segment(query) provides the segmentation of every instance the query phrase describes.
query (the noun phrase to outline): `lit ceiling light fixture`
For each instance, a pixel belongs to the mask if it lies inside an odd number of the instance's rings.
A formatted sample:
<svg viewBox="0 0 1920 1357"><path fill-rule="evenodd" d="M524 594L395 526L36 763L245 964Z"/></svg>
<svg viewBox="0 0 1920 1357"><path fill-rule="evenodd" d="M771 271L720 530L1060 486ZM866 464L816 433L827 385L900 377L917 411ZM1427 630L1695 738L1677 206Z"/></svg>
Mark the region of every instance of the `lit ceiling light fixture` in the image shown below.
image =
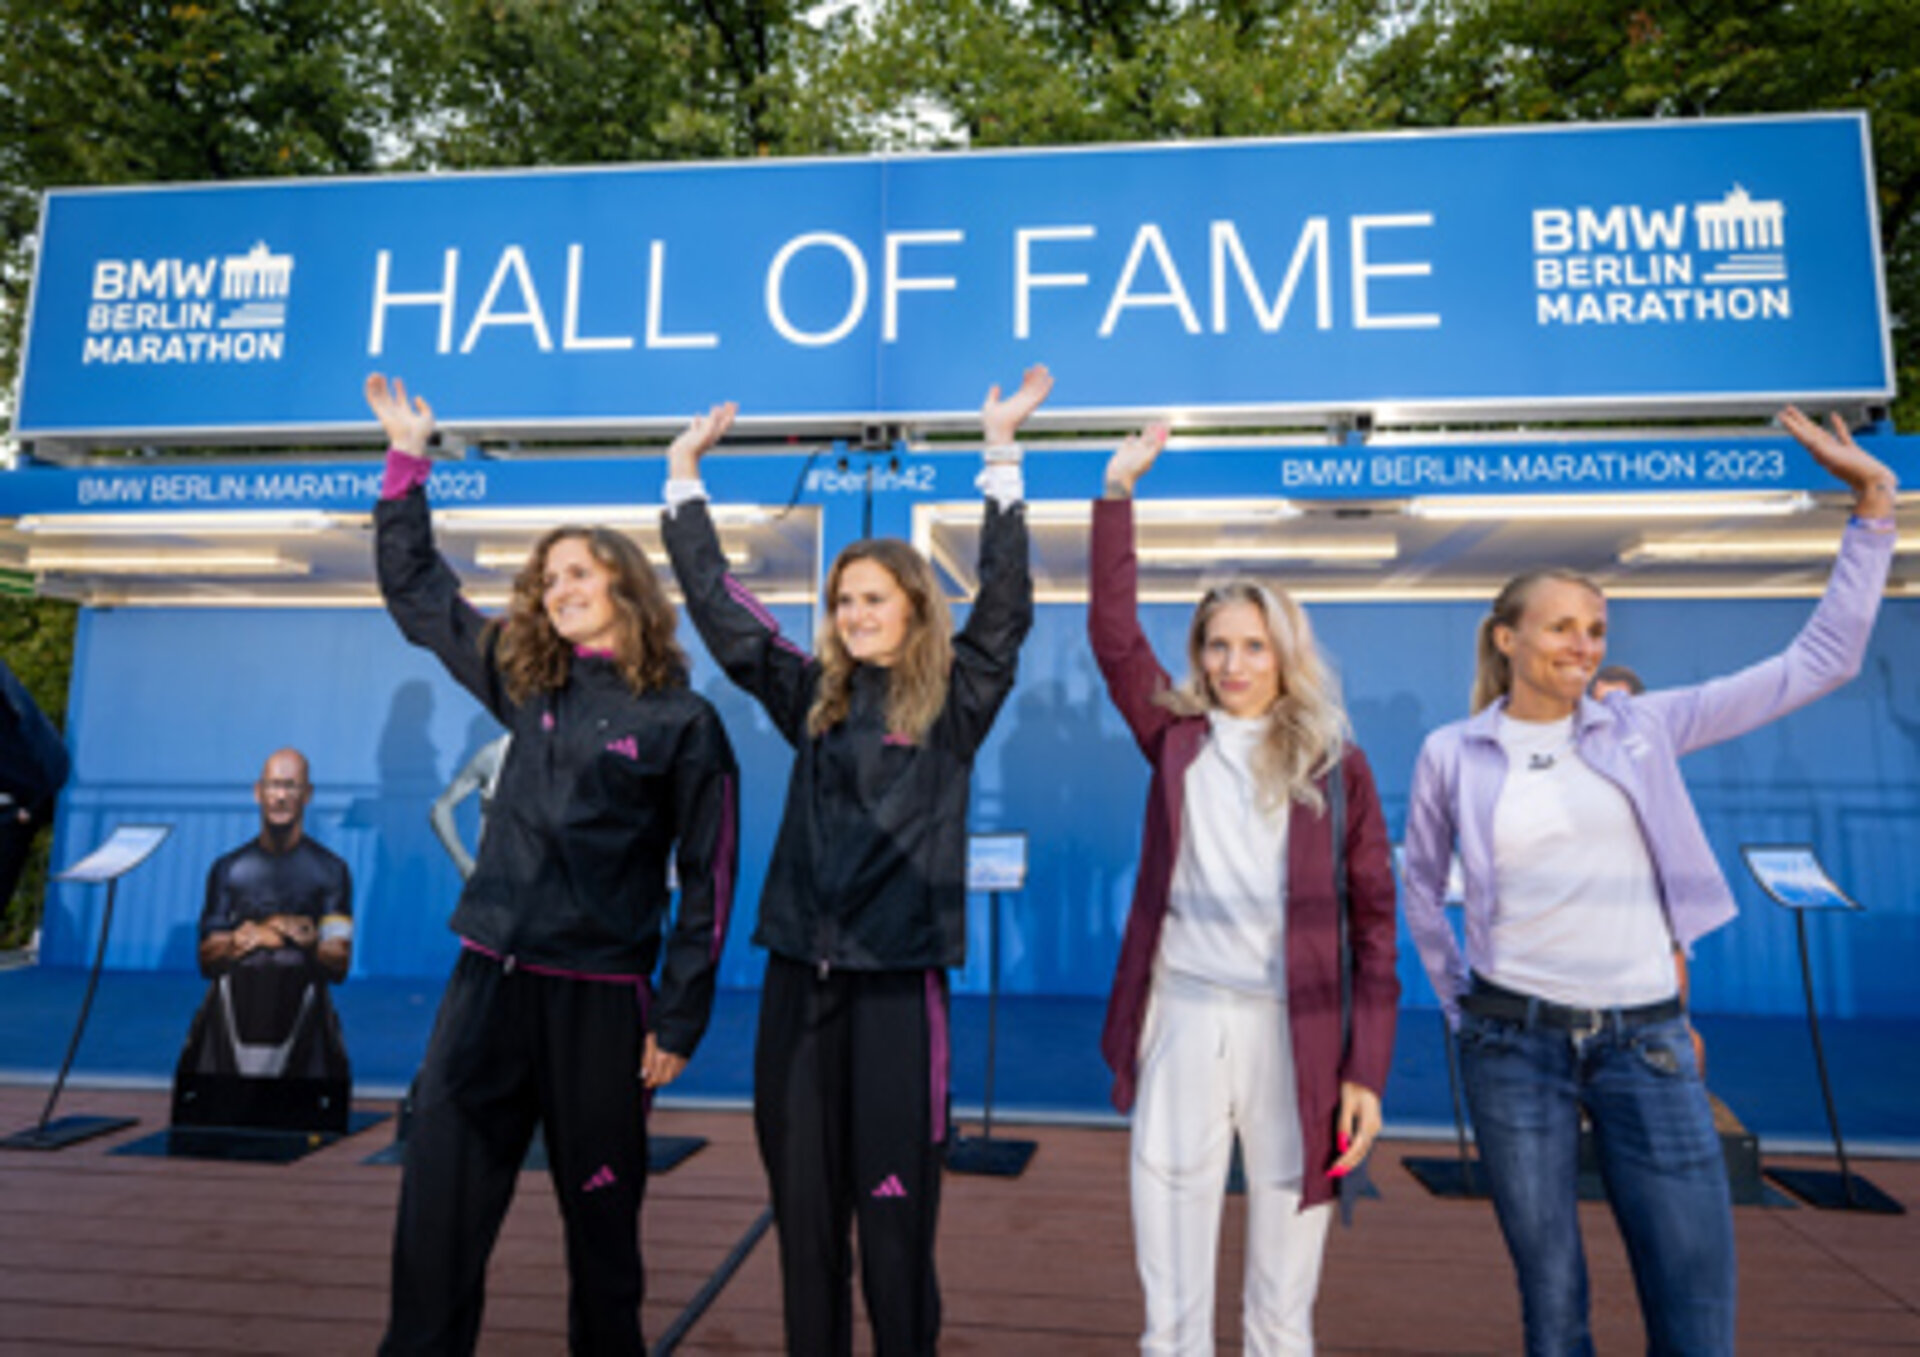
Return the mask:
<svg viewBox="0 0 1920 1357"><path fill-rule="evenodd" d="M516 571L527 563L533 543L529 542L521 544L488 543L477 546L474 551L474 563L482 569ZM752 552L744 547L724 546L723 551L730 568L741 573L750 573L757 568L757 561ZM664 547L656 541L647 541L642 544L656 568L664 570L669 567Z"/></svg>
<svg viewBox="0 0 1920 1357"><path fill-rule="evenodd" d="M583 524L624 530L658 528L663 508L658 504L574 504L495 508L441 509L432 514L437 529L450 534L471 534L483 532L515 532L540 533L563 524ZM759 505L716 505L709 503L709 516L718 524L756 525L768 522L769 514Z"/></svg>
<svg viewBox="0 0 1920 1357"><path fill-rule="evenodd" d="M1795 515L1811 510L1816 502L1805 491L1761 491L1748 494L1672 494L1561 496L1418 497L1408 501L1404 513L1415 518L1444 521L1603 518L1709 518Z"/></svg>
<svg viewBox="0 0 1920 1357"><path fill-rule="evenodd" d="M1301 517L1304 511L1294 502L1284 499L1212 499L1136 500L1134 506L1136 521L1146 523L1203 521L1220 526L1244 523L1258 525ZM1083 526L1091 522L1091 510L1087 501L1069 500L1029 501L1026 513L1030 524ZM980 512L978 502L924 507L930 509L937 521L978 525Z"/></svg>
<svg viewBox="0 0 1920 1357"><path fill-rule="evenodd" d="M322 533L337 525L335 515L317 510L238 510L221 512L185 511L26 514L13 525L18 532L48 536L183 535L231 535L272 536Z"/></svg>
<svg viewBox="0 0 1920 1357"><path fill-rule="evenodd" d="M1188 546L1139 546L1136 553L1143 563L1172 566L1224 562L1258 563L1295 561L1383 562L1395 559L1399 553L1398 541L1389 535L1357 538L1296 539L1281 542L1259 543L1220 542Z"/></svg>
<svg viewBox="0 0 1920 1357"><path fill-rule="evenodd" d="M312 571L308 562L289 559L274 551L219 550L203 551L98 552L69 549L29 547L25 568L36 573L59 573L89 575L204 575L278 576L307 575Z"/></svg>
<svg viewBox="0 0 1920 1357"><path fill-rule="evenodd" d="M1645 538L1618 554L1622 564L1662 561L1707 563L1757 561L1830 561L1837 555L1839 540L1837 533L1823 536L1744 536L1709 539ZM1895 551L1901 554L1920 552L1920 543L1900 542Z"/></svg>

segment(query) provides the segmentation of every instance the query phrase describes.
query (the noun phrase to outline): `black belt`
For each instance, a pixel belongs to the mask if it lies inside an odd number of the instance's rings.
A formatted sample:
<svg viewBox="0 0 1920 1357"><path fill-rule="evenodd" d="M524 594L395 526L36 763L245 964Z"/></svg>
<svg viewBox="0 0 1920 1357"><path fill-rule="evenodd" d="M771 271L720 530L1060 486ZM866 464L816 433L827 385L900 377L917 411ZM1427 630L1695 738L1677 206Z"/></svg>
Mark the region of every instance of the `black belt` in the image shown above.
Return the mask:
<svg viewBox="0 0 1920 1357"><path fill-rule="evenodd" d="M1685 1006L1678 996L1644 1005L1602 1008L1575 1007L1529 996L1494 985L1476 976L1473 989L1459 1000L1462 1011L1480 1017L1572 1032L1595 1033L1607 1028L1628 1029L1671 1020L1684 1016Z"/></svg>

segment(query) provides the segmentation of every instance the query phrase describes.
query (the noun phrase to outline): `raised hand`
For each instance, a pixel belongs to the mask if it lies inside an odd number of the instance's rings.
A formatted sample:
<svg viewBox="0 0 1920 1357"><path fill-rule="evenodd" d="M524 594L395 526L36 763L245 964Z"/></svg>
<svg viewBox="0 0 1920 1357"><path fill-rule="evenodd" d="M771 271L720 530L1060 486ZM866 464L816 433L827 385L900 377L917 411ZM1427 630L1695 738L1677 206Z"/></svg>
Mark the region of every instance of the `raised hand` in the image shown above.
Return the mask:
<svg viewBox="0 0 1920 1357"><path fill-rule="evenodd" d="M383 373L373 373L368 376L365 387L367 402L385 430L390 447L417 457L424 456L434 429L434 417L430 405L421 397L409 402L403 380L396 378L390 385Z"/></svg>
<svg viewBox="0 0 1920 1357"><path fill-rule="evenodd" d="M699 478L699 464L704 455L721 440L731 427L737 415L738 403L730 401L712 406L707 414L695 417L670 445L668 451L668 475L671 480L693 480Z"/></svg>
<svg viewBox="0 0 1920 1357"><path fill-rule="evenodd" d="M1152 466L1163 449L1169 435L1169 425L1156 422L1123 440L1112 455L1105 472L1104 483L1106 496L1113 498L1130 498L1136 483Z"/></svg>
<svg viewBox="0 0 1920 1357"><path fill-rule="evenodd" d="M1045 365L1037 364L1025 370L1020 387L1011 395L1002 400L999 384L991 387L981 409L985 441L989 447L1013 442L1021 424L1046 398L1052 388L1054 379Z"/></svg>
<svg viewBox="0 0 1920 1357"><path fill-rule="evenodd" d="M1830 417L1830 428L1824 428L1793 406L1788 406L1778 415L1779 423L1828 471L1855 491L1855 512L1864 517L1886 517L1894 514L1898 480L1892 470L1857 444L1837 412Z"/></svg>

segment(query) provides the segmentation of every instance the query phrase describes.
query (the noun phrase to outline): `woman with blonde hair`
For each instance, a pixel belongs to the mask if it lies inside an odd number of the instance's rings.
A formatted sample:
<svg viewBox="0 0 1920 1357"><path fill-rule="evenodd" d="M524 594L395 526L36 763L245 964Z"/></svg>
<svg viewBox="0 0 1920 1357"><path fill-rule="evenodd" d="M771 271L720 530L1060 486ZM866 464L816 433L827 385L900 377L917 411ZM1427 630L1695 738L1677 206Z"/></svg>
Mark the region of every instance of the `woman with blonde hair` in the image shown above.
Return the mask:
<svg viewBox="0 0 1920 1357"><path fill-rule="evenodd" d="M1854 491L1854 511L1823 599L1784 652L1702 685L1593 698L1587 691L1606 651L1606 599L1594 581L1562 569L1532 570L1507 582L1479 627L1471 717L1431 733L1416 765L1406 828L1406 921L1448 1019L1458 1032L1464 1085L1497 1214L1517 1274L1528 1354L1590 1353L1587 1278L1575 1195L1581 1120L1589 1124L1603 1182L1631 1262L1650 1353L1727 1354L1735 1349L1736 1266L1728 1179L1687 1018L1679 956L1737 912L1684 785L1677 759L1781 717L1849 681L1861 665L1893 556L1896 482L1891 471L1859 447L1836 416L1829 432L1790 407L1780 421L1814 459ZM1449 864L1457 852L1464 875L1465 952L1442 912Z"/></svg>
<svg viewBox="0 0 1920 1357"><path fill-rule="evenodd" d="M730 428L736 409L724 404L695 421L670 448L664 538L690 614L716 661L761 704L795 751L786 805L762 896L754 941L769 951L755 1056L755 1125L778 1226L787 1351L807 1357L832 1357L852 1351L850 1225L857 1220L863 1294L879 1357L935 1352L941 1319L933 1256L946 1126L948 969L965 963L967 809L972 761L1010 687L1033 608L1017 429L1051 389L1051 375L1036 365L1006 400L994 386L982 410L986 439L979 590L957 634L929 562L909 545L880 538L853 543L834 561L814 655L786 640L754 597L728 572L699 478L699 461Z"/></svg>
<svg viewBox="0 0 1920 1357"><path fill-rule="evenodd" d="M1139 870L1102 1038L1119 1110L1132 1110L1131 1189L1137 1260L1146 1307L1143 1354L1211 1354L1220 1217L1233 1140L1240 1138L1248 1204L1242 1343L1249 1354L1311 1353L1313 1304L1337 1180L1363 1163L1381 1127L1380 1097L1390 1065L1397 1001L1394 888L1384 821L1369 765L1352 741L1336 682L1320 654L1304 611L1285 593L1248 580L1209 589L1189 626L1189 677L1173 688L1138 623L1132 492L1166 442L1163 425L1124 440L1108 464L1104 497L1093 504L1089 636L1109 693L1153 769Z"/></svg>
<svg viewBox="0 0 1920 1357"><path fill-rule="evenodd" d="M462 941L416 1084L395 1235L390 1319L382 1354L472 1352L478 1339L488 1258L536 1126L542 1127L566 1237L571 1352L639 1355L643 1274L637 1221L647 1177L647 1113L652 1093L680 1075L707 1026L731 902L737 852L737 765L717 712L689 688L672 607L644 555L629 539L603 528L561 526L541 537L516 578L504 620L483 620L434 546L425 491L432 408L376 373L366 394L391 443L381 498L375 510L378 581L390 612L407 639L427 649L511 733L486 832L450 923ZM678 866L680 905L670 910L669 858Z"/></svg>

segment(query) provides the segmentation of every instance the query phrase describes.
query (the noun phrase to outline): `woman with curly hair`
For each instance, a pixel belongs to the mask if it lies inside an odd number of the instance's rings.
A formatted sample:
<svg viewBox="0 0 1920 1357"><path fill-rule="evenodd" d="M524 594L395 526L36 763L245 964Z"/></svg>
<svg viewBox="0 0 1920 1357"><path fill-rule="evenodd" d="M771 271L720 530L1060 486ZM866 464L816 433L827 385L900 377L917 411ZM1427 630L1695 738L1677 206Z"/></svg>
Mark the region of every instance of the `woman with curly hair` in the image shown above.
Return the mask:
<svg viewBox="0 0 1920 1357"><path fill-rule="evenodd" d="M542 1127L564 1225L570 1286L569 1345L575 1353L642 1354L639 1314L644 1285L637 1220L647 1175L646 1112L653 1092L679 1076L707 1026L736 874L737 763L716 711L689 688L673 610L644 554L629 539L603 528L561 526L541 537L515 581L505 619L486 622L460 594L458 579L434 548L425 493L432 409L376 373L366 394L392 445L376 519L378 579L389 610L407 639L430 650L512 735L478 858L450 923L462 943L417 1083L396 1231L387 1354L472 1352L479 1333L487 1260L536 1125ZM670 923L669 858L678 866L680 904Z"/></svg>
<svg viewBox="0 0 1920 1357"><path fill-rule="evenodd" d="M967 802L972 762L1014 680L1018 649L1033 619L1017 429L1053 384L1044 367L1033 367L1007 400L993 387L983 408L987 465L979 480L989 500L981 538L980 585L965 626L955 634L930 563L908 544L882 539L858 541L841 552L827 579L828 612L811 656L780 634L764 608L728 573L699 479L699 461L733 423L734 406L720 406L695 421L670 449L664 538L691 617L712 655L765 709L795 751L786 806L762 896L755 942L769 950L754 1069L756 1130L778 1227L788 1352L831 1357L852 1351L850 1225L857 1219L864 1298L879 1357L935 1352L941 1320L933 1257L947 1100L947 969L965 963Z"/></svg>
<svg viewBox="0 0 1920 1357"><path fill-rule="evenodd" d="M1188 632L1189 677L1175 686L1154 655L1138 620L1132 491L1163 449L1167 429L1159 424L1125 440L1111 457L1093 515L1088 622L1091 644L1110 696L1152 768L1141 860L1102 1037L1119 1110L1132 1110L1131 1190L1136 1256L1147 1311L1142 1353L1199 1357L1213 1352L1216 1260L1229 1158L1238 1135L1248 1201L1242 1324L1245 1351L1265 1357L1313 1352L1312 1316L1337 1180L1362 1165L1381 1127L1381 1094L1390 1065L1397 1004L1395 894L1383 817L1369 764L1352 740L1337 685L1301 608L1288 594L1248 579L1211 588L1196 606Z"/></svg>

